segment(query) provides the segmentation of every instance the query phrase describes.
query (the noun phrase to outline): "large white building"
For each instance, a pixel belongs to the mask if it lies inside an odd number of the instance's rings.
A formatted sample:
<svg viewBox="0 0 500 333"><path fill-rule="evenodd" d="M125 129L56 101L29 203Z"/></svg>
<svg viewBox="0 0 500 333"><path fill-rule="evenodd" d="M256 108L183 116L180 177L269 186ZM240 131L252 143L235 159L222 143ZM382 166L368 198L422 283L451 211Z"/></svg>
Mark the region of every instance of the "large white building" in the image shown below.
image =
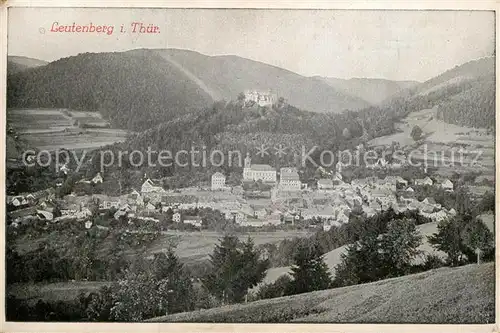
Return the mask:
<svg viewBox="0 0 500 333"><path fill-rule="evenodd" d="M276 174L276 170L270 166L265 164L251 164L251 159L248 153L244 161L243 180L252 181L256 181L261 180L264 182L276 182L277 177Z"/></svg>
<svg viewBox="0 0 500 333"><path fill-rule="evenodd" d="M217 172L213 174L211 178L211 189L214 190L220 190L225 188L225 184L226 178L222 173L218 172Z"/></svg>
<svg viewBox="0 0 500 333"><path fill-rule="evenodd" d="M297 172L296 168L281 168L280 171L280 189L283 191L299 191L301 188L301 184L298 172Z"/></svg>
<svg viewBox="0 0 500 333"><path fill-rule="evenodd" d="M272 91L249 90L244 91L245 98L245 102L252 101L256 103L261 107L266 106L272 106L277 100L277 95L272 93L270 92Z"/></svg>

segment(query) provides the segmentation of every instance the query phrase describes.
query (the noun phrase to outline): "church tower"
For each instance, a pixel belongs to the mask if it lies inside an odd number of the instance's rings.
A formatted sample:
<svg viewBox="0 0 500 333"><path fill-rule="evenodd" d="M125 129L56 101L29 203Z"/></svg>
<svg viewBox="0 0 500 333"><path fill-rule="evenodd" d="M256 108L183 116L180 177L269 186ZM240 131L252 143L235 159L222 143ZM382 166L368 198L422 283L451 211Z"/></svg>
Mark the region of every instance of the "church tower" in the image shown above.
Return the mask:
<svg viewBox="0 0 500 333"><path fill-rule="evenodd" d="M251 159L249 154L248 151L244 160L243 177L244 180L249 180L253 179L253 178L251 170Z"/></svg>
<svg viewBox="0 0 500 333"><path fill-rule="evenodd" d="M251 159L249 154L248 151L244 160L244 168L250 168L251 166Z"/></svg>

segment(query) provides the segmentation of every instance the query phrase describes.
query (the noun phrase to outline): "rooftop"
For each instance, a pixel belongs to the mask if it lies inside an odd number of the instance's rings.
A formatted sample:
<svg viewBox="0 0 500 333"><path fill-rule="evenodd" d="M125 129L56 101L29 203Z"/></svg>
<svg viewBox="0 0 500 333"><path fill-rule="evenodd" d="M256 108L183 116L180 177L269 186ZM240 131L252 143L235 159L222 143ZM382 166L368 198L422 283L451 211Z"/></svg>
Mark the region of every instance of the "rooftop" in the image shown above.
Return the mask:
<svg viewBox="0 0 500 333"><path fill-rule="evenodd" d="M333 185L333 183L331 179L320 179L316 182L319 184L324 185Z"/></svg>
<svg viewBox="0 0 500 333"><path fill-rule="evenodd" d="M259 171L275 171L275 169L268 165L264 164L252 164L251 167L252 170Z"/></svg>
<svg viewBox="0 0 500 333"><path fill-rule="evenodd" d="M215 172L212 176L212 177L221 178L225 178L225 176L220 172Z"/></svg>
<svg viewBox="0 0 500 333"><path fill-rule="evenodd" d="M292 181L296 181L300 180L299 175L296 169L294 168L281 168L280 171L280 178L283 182L283 180Z"/></svg>

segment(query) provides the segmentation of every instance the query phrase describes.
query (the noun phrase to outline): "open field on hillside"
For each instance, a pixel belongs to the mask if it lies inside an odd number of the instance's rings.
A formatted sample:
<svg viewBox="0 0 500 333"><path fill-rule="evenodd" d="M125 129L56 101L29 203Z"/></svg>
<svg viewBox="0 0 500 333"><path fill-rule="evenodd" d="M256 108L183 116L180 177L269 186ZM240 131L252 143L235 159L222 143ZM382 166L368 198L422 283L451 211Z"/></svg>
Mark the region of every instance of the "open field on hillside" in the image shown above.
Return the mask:
<svg viewBox="0 0 500 333"><path fill-rule="evenodd" d="M410 134L414 126L418 125L423 131L423 143L412 152L412 159L423 161L426 156L428 166L438 167L438 173L447 176L454 172L460 172L481 171L485 174L494 174L495 163L494 158L494 134L487 133L486 129L477 129L449 124L435 118L437 110L433 108L411 113L399 123L396 124L397 133L376 138L370 141L370 145L376 146L389 145L394 141L398 142L401 146L414 146L415 143ZM458 151L462 146L463 152Z"/></svg>
<svg viewBox="0 0 500 333"><path fill-rule="evenodd" d="M423 130L424 135L428 135L424 141L428 143L438 143L445 144L456 143L472 145L483 145L489 148L494 148L494 136L487 133L486 129L477 129L450 124L444 122L436 118L437 108L432 108L410 113L409 115L396 125L398 132L393 134L376 138L370 141L370 145L378 146L379 145L389 145L394 141L399 142L401 146L413 145L414 142L410 134L413 126L417 125Z"/></svg>
<svg viewBox="0 0 500 333"><path fill-rule="evenodd" d="M471 265L455 268L447 267L407 276L379 281L372 283L314 292L211 309L160 317L149 320L156 322L309 322L366 323L494 323L495 292L494 275L495 271L493 262L480 265Z"/></svg>
<svg viewBox="0 0 500 333"><path fill-rule="evenodd" d="M208 259L209 254L211 254L215 246L224 235L221 233L208 231L196 232L168 231L162 233L162 237L151 245L148 251L150 254L165 250L171 244L176 245L175 251L180 258L186 261L201 260ZM277 243L285 239L289 239L295 237L305 237L311 234L306 231L277 231L273 232L259 232L237 233L238 237L242 240L246 240L250 236L256 245L268 243Z"/></svg>
<svg viewBox="0 0 500 333"><path fill-rule="evenodd" d="M112 144L116 142L124 141L126 137L126 131L117 129L101 128L80 128L79 125L105 126L108 123L104 121L99 113L93 112L73 111L62 109L12 109L7 111L7 121L8 127L10 127L19 134L20 138L26 140L29 147L35 147L42 150L69 149L90 149Z"/></svg>
<svg viewBox="0 0 500 333"><path fill-rule="evenodd" d="M8 295L12 295L19 299L30 300L36 301L36 300L41 299L48 302L51 301L66 301L76 299L81 292L87 293L92 292L97 292L102 287L109 284L109 282L93 281L79 281L77 282L61 282L45 284L47 283L17 283L12 285L8 285L6 291Z"/></svg>

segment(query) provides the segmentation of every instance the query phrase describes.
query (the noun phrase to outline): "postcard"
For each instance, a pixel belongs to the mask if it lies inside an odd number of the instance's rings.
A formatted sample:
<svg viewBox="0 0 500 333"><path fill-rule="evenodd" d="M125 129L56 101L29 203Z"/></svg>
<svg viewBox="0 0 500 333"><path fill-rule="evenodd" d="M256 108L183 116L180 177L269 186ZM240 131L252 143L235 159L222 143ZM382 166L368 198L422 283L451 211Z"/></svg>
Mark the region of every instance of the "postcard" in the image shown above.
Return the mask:
<svg viewBox="0 0 500 333"><path fill-rule="evenodd" d="M496 189L496 9L494 4L468 8L431 7L327 6L197 4L191 8L178 6L59 5L32 6L18 2L2 4L5 27L5 154L3 231L5 236L5 320L2 331L85 331L92 327L104 331L123 326L123 331L141 329L177 331L346 331L457 330L459 324L480 332L492 332L498 319L498 273L495 268L499 232L495 230Z"/></svg>

